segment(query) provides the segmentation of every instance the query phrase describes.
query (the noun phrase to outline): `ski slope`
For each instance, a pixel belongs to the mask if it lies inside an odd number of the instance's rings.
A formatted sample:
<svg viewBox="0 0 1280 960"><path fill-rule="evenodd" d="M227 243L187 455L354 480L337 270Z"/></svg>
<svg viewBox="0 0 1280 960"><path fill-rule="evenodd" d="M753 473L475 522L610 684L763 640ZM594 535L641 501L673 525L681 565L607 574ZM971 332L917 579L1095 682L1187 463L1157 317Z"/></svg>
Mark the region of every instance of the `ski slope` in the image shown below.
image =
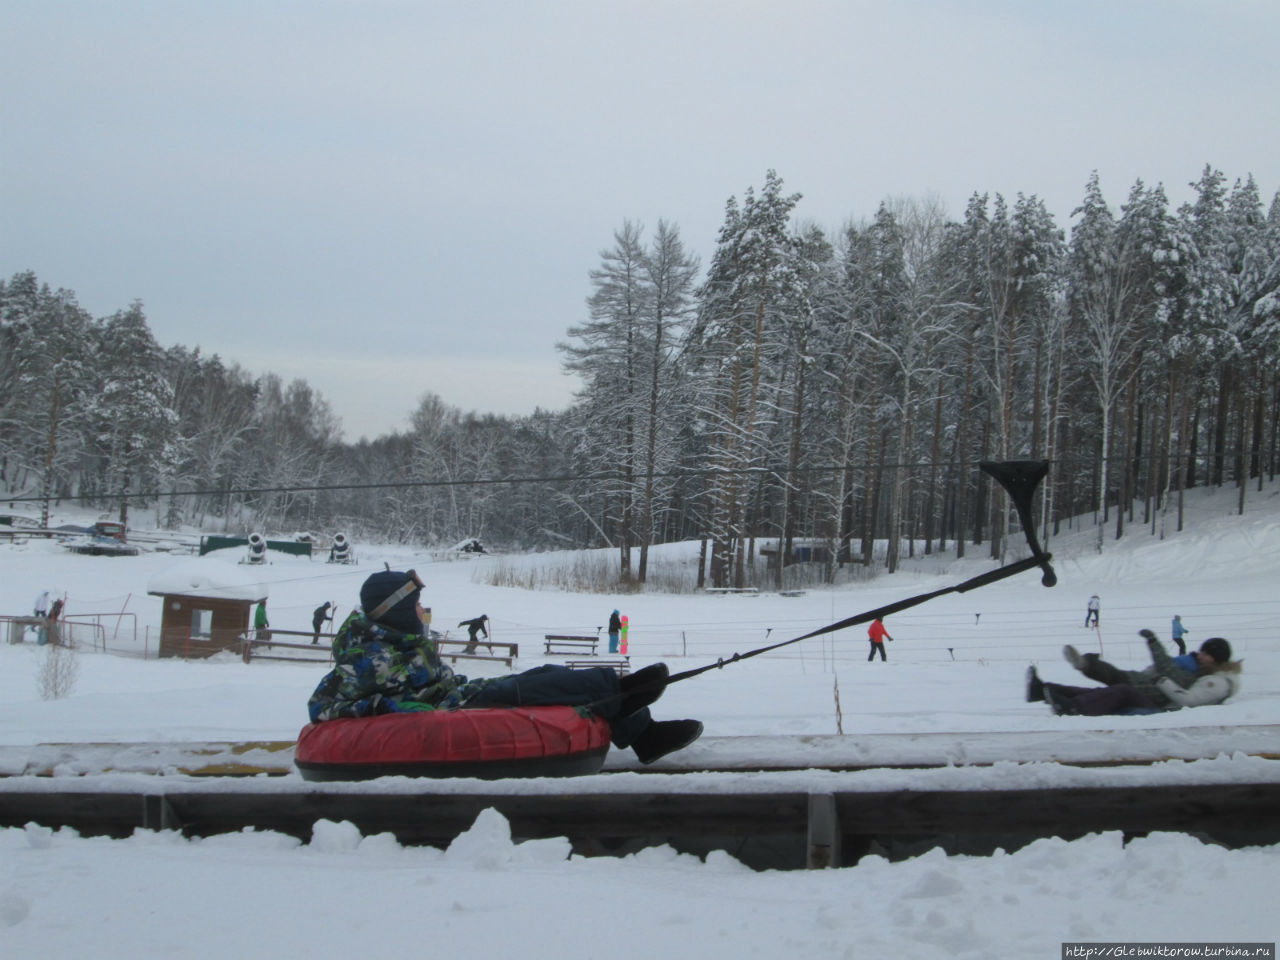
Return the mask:
<svg viewBox="0 0 1280 960"><path fill-rule="evenodd" d="M513 843L501 817L492 812L445 851L402 847L388 836L361 837L349 824L318 822L310 844L267 832L185 841L179 834L141 832L128 840L89 839L36 827L0 831L0 941L15 955L276 957L282 950L319 957L349 956L374 942L408 950L420 935L433 947L532 958L739 955L946 957L1057 957L1062 941L1275 941L1271 888L1280 859L1278 847L1229 851L1187 835L1158 834L1126 844L1118 834L1042 842L992 857L946 856L937 850L899 863L866 856L854 867L805 874L750 871L724 852L698 859L661 847L619 859L570 857L564 841ZM672 686L654 708L658 718L696 716L706 724L706 737L679 756L691 766L720 755L792 762L804 743L839 743L846 752L897 735L942 736L994 764L921 771L794 772L792 782L929 785L1033 784L1050 789L1112 777L1149 785L1275 779L1275 762L1240 755L1231 728L1280 723L1280 663L1275 626L1280 606L1280 503L1270 489L1253 493L1245 517L1234 516L1235 493L1188 493L1187 530L1160 541L1139 524L1098 554L1091 525L1049 539L1060 583L1046 590L1035 571L971 593L944 597L890 619L889 663L866 663L866 638L859 628L807 641ZM629 616L632 663L666 659L674 672L794 636L873 607L959 582L993 566L986 558L923 558L862 584L789 596L600 596L486 586L482 558L444 562L405 548L357 544L361 565L350 569L283 555L257 572L269 589L272 627L306 630L313 607L333 599L345 616L365 575L387 564L422 572L438 630L487 612L496 639L521 643L521 668L538 664L544 632L594 633L616 606ZM0 648L0 758L42 743L120 744L293 739L305 719L305 701L324 669L314 664L162 661L84 652L70 697L42 701L35 682L44 651L28 643ZM1181 613L1193 643L1222 634L1245 662L1243 691L1225 705L1145 717L1056 717L1023 699L1023 673L1034 662L1048 680L1075 681L1059 650L1067 642L1139 666L1146 656L1136 630L1149 626L1166 638L1172 614ZM197 558L149 552L135 558L93 558L34 543L0 547L0 613L25 615L40 589L66 593L69 614L124 610L137 616L139 635L113 635L108 645L122 655L153 645L161 608L145 584ZM1100 758L1173 739L1192 739L1213 757L1107 770L1000 761L988 752L1037 732ZM1084 604L1092 592L1102 597L1101 631L1083 629ZM607 791L613 772L577 786ZM693 548L671 547L670 562L686 562ZM550 553L523 562L562 563Z"/></svg>

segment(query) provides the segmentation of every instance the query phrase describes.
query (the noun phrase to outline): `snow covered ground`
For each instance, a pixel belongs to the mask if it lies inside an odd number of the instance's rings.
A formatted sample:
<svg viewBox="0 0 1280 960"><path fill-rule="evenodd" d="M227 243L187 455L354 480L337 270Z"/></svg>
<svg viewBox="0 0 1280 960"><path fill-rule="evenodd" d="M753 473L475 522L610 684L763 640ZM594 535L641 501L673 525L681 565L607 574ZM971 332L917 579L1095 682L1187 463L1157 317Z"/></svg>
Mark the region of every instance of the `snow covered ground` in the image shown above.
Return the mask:
<svg viewBox="0 0 1280 960"><path fill-rule="evenodd" d="M351 825L319 822L309 844L266 832L197 840L148 831L114 842L31 826L0 831L0 939L6 956L142 956L336 957L373 951L473 951L527 958L760 956L1056 958L1062 941L1276 941L1272 883L1280 866L1280 847L1228 850L1184 835L1158 834L1125 845L1118 834L1039 842L991 857L947 856L937 850L900 863L867 856L855 866L830 871L752 871L722 852L700 859L660 847L619 859L570 857L563 839L513 844L505 820L490 811L446 851L402 847L389 836L360 837ZM671 687L654 709L659 718L698 717L707 734L686 753L711 758L743 737L888 733L1009 734L1046 730L1110 745L1119 729L1137 745L1175 730L1221 746L1217 758L1102 773L1039 763L915 772L826 774L850 789L929 782L1070 784L1124 776L1153 784L1280 778L1271 762L1242 757L1216 727L1280 723L1280 658L1275 627L1280 608L1280 495L1269 487L1237 518L1234 492L1188 494L1188 530L1160 541L1139 524L1097 556L1091 526L1052 540L1059 586L1046 590L1035 571L971 593L940 598L890 619L889 663L867 663L865 633L859 628L800 643ZM422 573L437 630L486 612L496 640L519 642L522 668L539 664L544 633L595 633L616 606L629 616L632 663L666 660L675 672L799 634L879 605L959 582L993 566L982 557L922 559L898 574L839 589L808 589L800 596L600 596L487 587L481 558L441 562L407 549L356 544L361 564L348 568L279 554L256 572L268 589L272 627L308 631L313 607L332 599L345 617L365 576L386 564ZM241 661L179 662L83 652L70 696L44 701L38 683L45 650L30 643L0 646L0 749L43 743L293 739L324 666ZM1137 667L1146 661L1137 630L1149 626L1165 638L1174 613L1180 613L1194 643L1224 635L1245 663L1243 692L1225 705L1146 717L1059 718L1022 698L1024 668L1037 662L1047 680L1077 681L1059 653L1067 642ZM117 558L78 556L47 542L0 546L0 615L26 615L41 589L66 596L68 615L130 613L102 619L112 653L153 651L162 610L146 585L212 561L167 552ZM1101 631L1083 629L1085 602L1095 592L1102 598ZM782 752L786 740L760 741Z"/></svg>

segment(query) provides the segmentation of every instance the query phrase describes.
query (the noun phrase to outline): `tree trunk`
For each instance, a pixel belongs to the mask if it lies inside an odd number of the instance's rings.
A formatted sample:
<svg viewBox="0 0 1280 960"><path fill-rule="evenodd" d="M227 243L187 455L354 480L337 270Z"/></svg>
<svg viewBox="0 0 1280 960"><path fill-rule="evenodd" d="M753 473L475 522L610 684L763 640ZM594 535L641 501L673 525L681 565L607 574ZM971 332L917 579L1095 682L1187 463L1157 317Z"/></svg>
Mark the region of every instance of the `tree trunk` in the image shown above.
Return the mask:
<svg viewBox="0 0 1280 960"><path fill-rule="evenodd" d="M909 493L910 469L908 465L913 458L914 430L913 407L909 386L904 385L902 402L903 408L899 439L898 465L894 468L889 509L889 525L888 566L889 572L897 572L900 555L903 523L904 501ZM908 379L904 370L904 380Z"/></svg>
<svg viewBox="0 0 1280 960"><path fill-rule="evenodd" d="M1233 387L1232 365L1224 363L1219 365L1221 374L1219 382L1218 400L1214 425L1213 450L1210 483L1214 486L1221 486L1225 478L1225 461L1226 453L1225 446L1228 429L1230 397Z"/></svg>
<svg viewBox="0 0 1280 960"><path fill-rule="evenodd" d="M50 505L54 481L54 472L61 401L60 375L55 364L50 402L49 429L45 457L45 468L43 480L41 523L42 529L48 529L50 521Z"/></svg>
<svg viewBox="0 0 1280 960"><path fill-rule="evenodd" d="M1277 469L1277 462L1280 457L1280 451L1278 451L1278 440L1280 440L1280 371L1272 371L1273 384L1271 391L1271 433L1268 458L1268 475L1270 480L1274 481Z"/></svg>
<svg viewBox="0 0 1280 960"><path fill-rule="evenodd" d="M1130 452L1134 443L1134 434L1136 378L1130 378L1124 418L1124 437L1122 449L1121 470L1118 480L1115 540L1121 540L1123 533L1126 512L1131 509L1132 485L1132 457Z"/></svg>
<svg viewBox="0 0 1280 960"><path fill-rule="evenodd" d="M964 467L969 453L969 426L972 415L973 392L974 344L975 336L972 330L968 339L963 394L956 443L956 475L954 479L955 501L954 511L955 525L952 536L956 543L956 559L962 559L965 555L968 520L968 493L969 487Z"/></svg>
<svg viewBox="0 0 1280 960"><path fill-rule="evenodd" d="M943 406L940 388L936 393L933 432L930 445L928 483L928 489L925 510L925 526L924 535L926 555L930 555L934 547L935 533L937 536L937 550L944 553L946 540L945 527L939 514L942 499L938 495L939 462L941 458L942 412Z"/></svg>
<svg viewBox="0 0 1280 960"><path fill-rule="evenodd" d="M802 329L796 348L798 352L795 390L793 394L793 411L786 477L783 486L780 538L776 576L776 586L780 591L784 585L784 559L788 554L794 533L792 514L792 492L798 482L798 469L802 448L803 416L806 397L806 376L807 366L805 359L807 340Z"/></svg>
<svg viewBox="0 0 1280 960"><path fill-rule="evenodd" d="M1097 534L1095 548L1097 553L1102 553L1104 544L1104 528L1108 518L1107 509L1108 505L1109 461L1111 454L1112 439L1111 432L1111 404L1104 396L1101 410L1102 418L1101 428L1102 448L1098 471L1099 475L1097 493L1099 508L1101 512L1101 522L1097 524Z"/></svg>
<svg viewBox="0 0 1280 960"><path fill-rule="evenodd" d="M1258 490L1261 491L1263 474L1265 421L1265 390L1263 384L1263 377L1259 374L1255 360L1249 381L1253 395L1254 407L1252 433L1250 444L1249 477L1258 479Z"/></svg>
<svg viewBox="0 0 1280 960"><path fill-rule="evenodd" d="M870 567L873 561L875 529L875 503L879 496L878 481L880 476L879 463L881 455L880 446L882 440L876 412L880 402L881 378L879 345L873 341L873 354L864 364L872 372L866 387L867 410L866 453L864 463L864 488L859 537L862 562Z"/></svg>

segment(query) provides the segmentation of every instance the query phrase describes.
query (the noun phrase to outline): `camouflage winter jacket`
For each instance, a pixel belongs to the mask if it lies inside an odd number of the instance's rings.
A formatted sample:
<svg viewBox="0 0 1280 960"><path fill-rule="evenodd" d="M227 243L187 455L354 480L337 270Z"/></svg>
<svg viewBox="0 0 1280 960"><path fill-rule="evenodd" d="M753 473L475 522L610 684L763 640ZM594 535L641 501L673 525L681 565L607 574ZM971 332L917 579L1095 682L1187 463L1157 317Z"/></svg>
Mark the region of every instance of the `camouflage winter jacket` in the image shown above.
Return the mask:
<svg viewBox="0 0 1280 960"><path fill-rule="evenodd" d="M418 711L457 707L485 684L485 680L469 681L440 660L435 642L427 636L406 634L370 621L361 611L355 611L339 628L333 644L334 667L320 682L308 702L310 719L315 722L345 717L361 717L393 712Z"/></svg>

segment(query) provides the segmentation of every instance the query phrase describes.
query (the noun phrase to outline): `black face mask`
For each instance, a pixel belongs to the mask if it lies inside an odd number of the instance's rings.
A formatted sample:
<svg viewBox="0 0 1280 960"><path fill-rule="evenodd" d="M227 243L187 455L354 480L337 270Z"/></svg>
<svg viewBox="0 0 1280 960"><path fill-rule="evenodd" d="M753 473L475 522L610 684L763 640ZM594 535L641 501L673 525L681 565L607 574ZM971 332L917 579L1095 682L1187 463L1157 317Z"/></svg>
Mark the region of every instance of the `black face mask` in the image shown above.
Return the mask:
<svg viewBox="0 0 1280 960"><path fill-rule="evenodd" d="M376 622L406 634L416 634L420 635L425 632L424 627L416 612L416 593L414 598L402 603L388 612Z"/></svg>

